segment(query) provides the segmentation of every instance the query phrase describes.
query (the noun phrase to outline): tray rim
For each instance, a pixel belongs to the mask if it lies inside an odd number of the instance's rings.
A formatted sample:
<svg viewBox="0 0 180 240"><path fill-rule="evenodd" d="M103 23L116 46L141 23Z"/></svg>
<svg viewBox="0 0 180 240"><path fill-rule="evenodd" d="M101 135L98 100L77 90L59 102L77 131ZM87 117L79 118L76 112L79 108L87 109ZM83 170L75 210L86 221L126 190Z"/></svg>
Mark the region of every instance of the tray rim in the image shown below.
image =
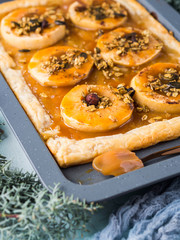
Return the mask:
<svg viewBox="0 0 180 240"><path fill-rule="evenodd" d="M171 177L177 176L180 172L180 165L179 156L169 158L161 162L155 163L142 169L140 169L130 173L109 179L90 185L81 185L72 182L65 177L54 158L51 154L32 123L10 88L7 83L1 75L0 80L2 83L0 91L0 101L1 107L0 109L14 134L18 140L28 159L35 170L44 186L51 192L53 185L60 182L60 189L64 191L68 195L74 195L75 198L84 199L88 202L98 202L102 201L132 192ZM151 3L146 0L137 0L150 11L157 12L159 21L164 23L163 24L166 28L170 29L175 33L175 37L180 40L180 25L173 24L176 18L178 23L180 20L180 15L163 0L151 0ZM167 172L165 171L158 176L155 173L157 168L164 169L164 166L169 167ZM19 118L24 119L23 125L20 123ZM123 185L123 191L119 191ZM167 11L170 13L167 18ZM173 168L175 164L178 168ZM165 8L166 12L163 12ZM27 135L23 134L27 132ZM39 148L42 151L38 151ZM43 158L43 161L39 160ZM133 181L133 187L131 186ZM152 174L153 176L153 182L152 179Z"/></svg>

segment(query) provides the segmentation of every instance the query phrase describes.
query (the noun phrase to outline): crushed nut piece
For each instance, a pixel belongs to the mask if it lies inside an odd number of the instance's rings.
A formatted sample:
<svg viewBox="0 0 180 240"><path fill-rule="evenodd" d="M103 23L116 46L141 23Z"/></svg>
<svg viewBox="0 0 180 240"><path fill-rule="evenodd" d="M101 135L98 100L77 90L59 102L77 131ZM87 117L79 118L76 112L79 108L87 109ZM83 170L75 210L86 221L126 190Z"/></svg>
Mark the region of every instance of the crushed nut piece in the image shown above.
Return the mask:
<svg viewBox="0 0 180 240"><path fill-rule="evenodd" d="M83 4L80 5L75 8L75 11L78 12L83 13L84 16L90 18L91 18L94 20L103 20L107 18L123 18L127 16L127 12L126 11L119 3L113 2L110 3L104 2L101 4L91 5L87 6Z"/></svg>
<svg viewBox="0 0 180 240"><path fill-rule="evenodd" d="M11 21L11 29L14 30L15 34L16 34L19 36L28 36L32 33L42 34L44 29L46 29L52 27L47 20L47 18L51 18L52 20L61 19L62 19L62 15L59 8L52 8L54 9L49 11L47 7L47 11L45 13L41 14L34 13L30 13L25 16L24 16L18 21ZM55 26L56 25L54 21L53 26Z"/></svg>
<svg viewBox="0 0 180 240"><path fill-rule="evenodd" d="M49 97L43 92L39 94L41 95L40 96L44 98L45 98Z"/></svg>
<svg viewBox="0 0 180 240"><path fill-rule="evenodd" d="M73 67L77 68L77 69L81 67L82 65L88 61L88 57L87 53L79 51L80 50L73 50L69 49L66 53L60 56L51 56L49 60L42 64L42 68L46 70L49 74L58 74L59 71ZM78 74L75 70L74 75L75 77L79 75Z"/></svg>
<svg viewBox="0 0 180 240"><path fill-rule="evenodd" d="M131 91L129 91L129 89L125 87L125 84L121 83L123 84L119 84L117 87L117 90L119 91L115 92L116 96L118 96L118 98L123 100L124 102L128 104L132 104L134 101L131 96ZM132 88L131 89L132 91Z"/></svg>
<svg viewBox="0 0 180 240"><path fill-rule="evenodd" d="M162 119L162 117L158 116L156 117L154 117L148 120L149 123L153 123L159 121L163 120Z"/></svg>
<svg viewBox="0 0 180 240"><path fill-rule="evenodd" d="M106 109L104 108L112 106L112 103L109 97L99 95L98 93L94 92L93 92L91 88L88 89L88 93L85 97L83 92L83 97L82 101L87 107L88 108L87 111L95 111L99 109ZM90 98L90 99L89 101L89 96L91 97L92 95L92 97L96 96L96 98ZM89 102L91 102L90 106L89 103ZM87 102L87 98L88 96L88 100Z"/></svg>
<svg viewBox="0 0 180 240"><path fill-rule="evenodd" d="M101 56L101 51L100 49L96 47L94 50L95 53L94 56L95 65L99 71L102 71L104 76L105 76L106 79L110 79L110 78L114 77L118 78L123 76L124 74L125 73L121 72L121 68L117 66L114 66L114 62L110 59L106 62Z"/></svg>
<svg viewBox="0 0 180 240"><path fill-rule="evenodd" d="M147 115L143 115L141 119L142 121L146 121L148 118L148 116Z"/></svg>
<svg viewBox="0 0 180 240"><path fill-rule="evenodd" d="M146 113L150 111L148 107L145 105L141 106L137 106L136 108L137 112L142 112Z"/></svg>
<svg viewBox="0 0 180 240"><path fill-rule="evenodd" d="M159 76L153 76L149 75L148 78L148 83L144 86L149 88L153 91L157 91L158 93L162 93L166 95L168 97L177 97L180 93L180 74L177 69L171 68L167 68L162 72L157 75Z"/></svg>
<svg viewBox="0 0 180 240"><path fill-rule="evenodd" d="M149 32L147 31L143 31L142 34L138 32L132 32L128 34L118 33L119 32L114 32L114 38L109 43L108 41L104 43L107 49L110 50L117 49L116 54L120 56L124 56L130 51L137 52L148 49L149 41Z"/></svg>
<svg viewBox="0 0 180 240"><path fill-rule="evenodd" d="M105 32L101 29L100 29L95 33L97 34L95 34L97 38L103 35L104 33Z"/></svg>

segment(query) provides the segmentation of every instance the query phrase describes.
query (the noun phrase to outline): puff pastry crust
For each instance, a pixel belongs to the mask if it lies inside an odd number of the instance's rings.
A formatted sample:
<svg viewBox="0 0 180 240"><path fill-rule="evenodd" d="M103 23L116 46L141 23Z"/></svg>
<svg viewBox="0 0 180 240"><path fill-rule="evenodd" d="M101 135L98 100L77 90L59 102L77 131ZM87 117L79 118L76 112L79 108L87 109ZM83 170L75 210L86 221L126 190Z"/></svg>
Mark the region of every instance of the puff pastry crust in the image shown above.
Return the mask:
<svg viewBox="0 0 180 240"><path fill-rule="evenodd" d="M65 167L78 164L82 164L91 161L94 157L107 151L121 147L131 150L135 150L148 147L159 142L174 139L180 136L180 117L173 118L169 120L165 120L160 122L156 122L130 131L126 133L103 137L90 138L81 140L74 140L63 137L56 137L56 131L45 131L51 124L51 119L50 117L27 85L20 70L17 70L15 63L5 50L1 42L0 43L0 69L9 84L25 110L29 116L36 128L46 140L47 145L61 167ZM143 23L142 27L146 28L162 41L166 49L176 55L176 58L180 61L180 43L158 22L152 17L148 11L135 0L116 0L124 6L128 11L133 19L137 22ZM34 6L62 4L70 0L17 0L11 2L0 4L0 17L11 11L18 8Z"/></svg>

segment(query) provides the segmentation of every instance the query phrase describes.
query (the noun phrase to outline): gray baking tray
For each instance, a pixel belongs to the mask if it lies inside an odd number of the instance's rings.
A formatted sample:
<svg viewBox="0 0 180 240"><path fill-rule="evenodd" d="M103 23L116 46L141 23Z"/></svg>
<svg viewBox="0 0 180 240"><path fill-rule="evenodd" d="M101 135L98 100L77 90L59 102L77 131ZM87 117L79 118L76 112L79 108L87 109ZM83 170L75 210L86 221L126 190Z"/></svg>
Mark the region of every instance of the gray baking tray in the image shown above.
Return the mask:
<svg viewBox="0 0 180 240"><path fill-rule="evenodd" d="M64 191L68 195L74 195L75 198L84 199L88 202L98 202L129 193L136 190L175 176L180 175L180 156L158 158L158 161L151 161L144 168L116 177L106 177L97 172L92 169L91 164L87 164L66 169L60 169L58 165L34 127L5 80L1 74L0 76L0 104L1 110L24 151L43 184L51 191L54 184L60 183L60 189ZM168 29L174 32L175 37L180 41L180 15L162 0L139 0L139 2L147 8L151 12L156 13L160 22ZM137 152L137 155L141 158L151 153L175 146L180 145L180 138L173 141L161 143L152 147Z"/></svg>

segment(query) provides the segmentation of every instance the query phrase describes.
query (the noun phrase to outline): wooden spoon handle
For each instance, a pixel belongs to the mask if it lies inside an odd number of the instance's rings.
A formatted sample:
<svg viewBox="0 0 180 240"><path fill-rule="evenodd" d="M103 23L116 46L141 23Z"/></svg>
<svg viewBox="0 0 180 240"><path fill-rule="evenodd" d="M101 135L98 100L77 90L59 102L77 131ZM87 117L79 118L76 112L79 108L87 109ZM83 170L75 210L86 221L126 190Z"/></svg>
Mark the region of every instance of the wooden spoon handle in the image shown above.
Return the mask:
<svg viewBox="0 0 180 240"><path fill-rule="evenodd" d="M144 163L145 162L149 160L151 160L155 158L157 158L163 156L171 155L175 154L179 154L180 152L180 146L175 146L177 147L174 147L160 151L149 155L141 159Z"/></svg>
<svg viewBox="0 0 180 240"><path fill-rule="evenodd" d="M174 154L180 153L180 146L178 146L173 149L169 150L166 152L162 153L162 156Z"/></svg>

